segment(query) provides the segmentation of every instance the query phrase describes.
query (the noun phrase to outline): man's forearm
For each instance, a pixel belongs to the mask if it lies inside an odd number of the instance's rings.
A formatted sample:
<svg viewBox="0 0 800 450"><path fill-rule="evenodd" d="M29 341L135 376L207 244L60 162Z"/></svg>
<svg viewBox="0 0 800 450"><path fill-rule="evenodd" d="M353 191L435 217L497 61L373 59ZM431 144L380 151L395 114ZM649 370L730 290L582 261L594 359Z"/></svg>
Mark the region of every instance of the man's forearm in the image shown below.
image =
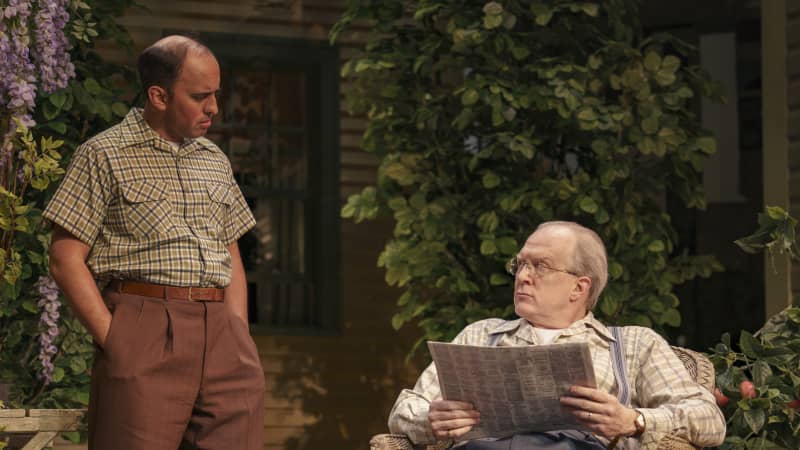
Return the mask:
<svg viewBox="0 0 800 450"><path fill-rule="evenodd" d="M235 242L227 247L231 257L232 272L230 284L225 289L225 301L234 313L242 318L245 323L248 323L247 286L246 276L237 243Z"/></svg>
<svg viewBox="0 0 800 450"><path fill-rule="evenodd" d="M50 248L50 273L70 304L74 313L94 339L97 344L103 347L112 316L104 302L90 271L86 265L83 244L73 238L59 236L59 233L54 233L54 238Z"/></svg>

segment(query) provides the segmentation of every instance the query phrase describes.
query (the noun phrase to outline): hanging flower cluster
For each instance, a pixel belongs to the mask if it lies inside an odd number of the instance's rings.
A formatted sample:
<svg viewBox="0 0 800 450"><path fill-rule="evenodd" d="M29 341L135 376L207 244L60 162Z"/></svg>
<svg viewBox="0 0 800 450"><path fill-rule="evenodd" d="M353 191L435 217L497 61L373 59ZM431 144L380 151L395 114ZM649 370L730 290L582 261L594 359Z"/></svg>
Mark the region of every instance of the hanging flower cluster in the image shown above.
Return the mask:
<svg viewBox="0 0 800 450"><path fill-rule="evenodd" d="M67 8L68 0L39 1L39 8L35 15L36 38L35 49L33 54L34 60L39 70L40 80L42 88L45 92L50 93L67 86L69 80L75 76L75 70L69 56L69 42L63 31L69 19Z"/></svg>
<svg viewBox="0 0 800 450"><path fill-rule="evenodd" d="M54 280L48 276L41 276L36 284L39 292L40 298L38 305L40 309L40 334L39 338L40 342L40 348L39 359L42 366L42 371L40 375L46 385L53 381L54 369L53 358L57 352L57 348L54 344L54 340L59 335L58 320L60 316L59 309L60 305L58 288Z"/></svg>
<svg viewBox="0 0 800 450"><path fill-rule="evenodd" d="M70 43L65 33L69 20L70 0L0 0L0 184L9 198L18 199L19 193L15 190L20 186L25 187L23 164L29 163L24 157L25 148L15 137L22 131L35 125L32 115L36 107L37 87L48 94L67 87L69 80L75 76L75 68L69 56ZM54 341L58 334L59 305L58 289L51 278L44 276L37 281L40 313L40 350L39 357L42 367L41 377L46 384L52 382L54 371L52 360L57 351Z"/></svg>
<svg viewBox="0 0 800 450"><path fill-rule="evenodd" d="M69 17L67 0L7 0L6 7L0 6L0 55L4 55L0 60L0 107L4 107L29 128L35 124L31 116L35 106L37 83L36 74L40 75L39 81L44 91L49 92L66 87L69 79L75 76L75 71L69 56L69 43L64 32ZM16 127L13 120L7 123L9 136ZM35 10L33 23L29 20ZM32 37L36 39L32 48L31 44Z"/></svg>

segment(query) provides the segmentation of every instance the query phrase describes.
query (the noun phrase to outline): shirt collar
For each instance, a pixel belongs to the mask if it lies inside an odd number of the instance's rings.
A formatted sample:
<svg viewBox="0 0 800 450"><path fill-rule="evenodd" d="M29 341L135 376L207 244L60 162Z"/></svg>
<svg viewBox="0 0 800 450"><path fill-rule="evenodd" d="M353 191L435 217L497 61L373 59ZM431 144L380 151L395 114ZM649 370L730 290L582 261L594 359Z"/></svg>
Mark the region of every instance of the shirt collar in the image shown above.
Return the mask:
<svg viewBox="0 0 800 450"><path fill-rule="evenodd" d="M588 329L592 329L609 341L615 341L613 336L606 326L596 319L591 311L590 311L581 319L575 322L565 329L562 335L576 335Z"/></svg>
<svg viewBox="0 0 800 450"><path fill-rule="evenodd" d="M138 144L150 144L153 148L173 154L176 153L174 146L167 140L160 136L146 121L143 116L143 108L133 107L122 121L122 127L131 130L127 133L123 134L122 146L126 147ZM178 148L177 154L184 155L196 150L204 149L211 150L211 142L204 138L186 139Z"/></svg>
<svg viewBox="0 0 800 450"><path fill-rule="evenodd" d="M584 332L588 329L592 329L609 341L616 341L608 328L595 318L592 312L588 312L583 318L571 324L568 328L564 329L561 335L564 336L575 335ZM490 335L501 333L508 334L513 332L519 328L520 333L517 336L532 343L533 328L531 324L524 319L519 319L506 321L489 330Z"/></svg>

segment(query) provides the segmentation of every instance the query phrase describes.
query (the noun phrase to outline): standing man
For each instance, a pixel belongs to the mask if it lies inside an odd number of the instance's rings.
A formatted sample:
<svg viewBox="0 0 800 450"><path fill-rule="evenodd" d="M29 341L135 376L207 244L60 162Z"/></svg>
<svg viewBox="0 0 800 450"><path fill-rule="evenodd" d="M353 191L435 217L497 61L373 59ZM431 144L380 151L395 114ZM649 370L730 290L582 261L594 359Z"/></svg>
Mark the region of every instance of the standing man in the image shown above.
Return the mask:
<svg viewBox="0 0 800 450"><path fill-rule="evenodd" d="M518 320L485 319L467 326L452 342L470 345L522 346L556 343L588 342L598 385L596 389L572 385L568 395L561 398L561 403L590 433L575 430L541 433L525 433L497 440L469 440L463 448L467 450L526 450L541 449L562 450L618 448L655 450L667 435L702 447L719 445L725 437L726 422L711 393L694 381L664 339L649 328L631 326L622 328L619 343L613 332L594 318L592 311L607 281L607 262L604 244L595 232L573 222L544 222L530 235L518 255L509 262L509 271L515 275L514 304ZM431 364L422 374L412 390L406 389L399 396L389 417L389 427L392 433L405 434L416 444L458 439L480 421L481 413L466 402L442 399L435 365ZM621 403L617 396L622 390L612 359L612 344L618 346L626 369L630 402Z"/></svg>
<svg viewBox="0 0 800 450"><path fill-rule="evenodd" d="M228 157L215 145L204 137L218 111L216 96L220 89L220 68L212 52L198 41L182 36L168 36L149 47L139 56L138 69L146 99L144 109L133 108L122 121L79 146L65 177L43 215L54 224L49 270L98 347L92 372L89 412L89 448L93 450L174 450L178 449L253 450L263 448L264 378L258 354L248 329L246 282L237 240L256 223L234 179Z"/></svg>

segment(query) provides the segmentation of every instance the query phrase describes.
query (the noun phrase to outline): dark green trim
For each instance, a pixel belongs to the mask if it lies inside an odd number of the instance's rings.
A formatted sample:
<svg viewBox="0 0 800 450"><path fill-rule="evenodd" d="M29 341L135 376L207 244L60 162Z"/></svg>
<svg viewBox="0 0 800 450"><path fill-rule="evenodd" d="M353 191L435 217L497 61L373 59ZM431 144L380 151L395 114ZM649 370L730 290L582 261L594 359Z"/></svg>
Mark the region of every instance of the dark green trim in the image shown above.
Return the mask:
<svg viewBox="0 0 800 450"><path fill-rule="evenodd" d="M216 33L203 33L198 38L212 50L223 68L246 62L249 67L262 65L271 69L285 68L305 71L308 78L307 110L310 114L308 120L309 191L264 189L243 186L244 195L265 194L281 199L306 199L306 260L311 261L307 269L315 291L318 327L273 327L255 323L250 328L256 334L333 335L341 332L341 313L340 222L339 218L340 196L339 54L338 48L325 42Z"/></svg>

